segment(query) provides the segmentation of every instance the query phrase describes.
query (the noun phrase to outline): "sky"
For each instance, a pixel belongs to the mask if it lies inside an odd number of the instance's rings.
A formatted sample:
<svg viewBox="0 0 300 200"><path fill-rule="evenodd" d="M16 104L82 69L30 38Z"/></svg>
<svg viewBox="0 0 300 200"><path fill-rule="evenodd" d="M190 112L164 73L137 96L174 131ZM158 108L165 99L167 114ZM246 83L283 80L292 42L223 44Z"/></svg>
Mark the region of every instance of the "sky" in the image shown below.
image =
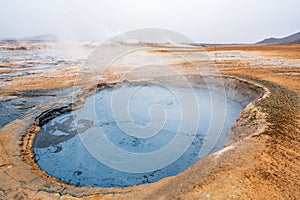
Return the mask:
<svg viewBox="0 0 300 200"><path fill-rule="evenodd" d="M122 32L143 28L159 28L171 30L187 36L196 42L211 43L253 43L268 37L283 37L300 31L300 0L80 0L0 0L0 38L19 38L36 35L45 34L53 34L64 40L97 40L102 41Z"/></svg>

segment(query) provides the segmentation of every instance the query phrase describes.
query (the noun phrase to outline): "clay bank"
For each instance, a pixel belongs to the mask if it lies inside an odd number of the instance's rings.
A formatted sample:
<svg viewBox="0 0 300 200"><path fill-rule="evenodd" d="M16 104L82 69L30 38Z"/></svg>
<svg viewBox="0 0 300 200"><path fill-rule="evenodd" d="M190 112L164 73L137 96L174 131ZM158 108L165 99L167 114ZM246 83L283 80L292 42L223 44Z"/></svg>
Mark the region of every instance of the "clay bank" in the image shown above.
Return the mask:
<svg viewBox="0 0 300 200"><path fill-rule="evenodd" d="M142 82L125 82L109 88L104 88L86 98L80 108L43 120L43 114L39 118L42 122L40 131L36 133L33 144L34 159L40 169L61 182L79 186L110 187L125 187L155 182L165 177L174 176L183 171L200 159L223 148L228 141L227 134L233 124L237 119L240 113L250 102L262 97L263 89L245 82L230 78L189 76L188 78L194 87L180 86L180 78L174 77L164 78L164 83L157 78L155 85L152 81ZM225 80L226 88L217 85L210 91L200 82L204 80L216 82ZM238 90L239 84L245 85L244 91ZM153 106L159 106L162 110L153 108ZM161 150L167 146L169 150ZM105 159L113 159L106 163ZM231 88L234 84L238 88Z"/></svg>
<svg viewBox="0 0 300 200"><path fill-rule="evenodd" d="M154 183L167 177L176 175L183 172L203 157L213 153L216 157L232 143L248 136L246 131L240 132L240 125L242 120L243 126L248 126L249 134L255 132L260 133L265 127L264 116L254 107L254 103L267 96L269 91L259 85L243 80L232 77L218 76L201 77L197 75L186 75L183 79L188 81L189 85L183 80L182 76L161 77L145 81L125 81L117 83L101 83L93 87L86 95L80 97L81 100L66 107L50 109L38 116L27 134L23 136L22 151L22 158L38 172L42 178L47 179L56 185L63 184L71 194L80 196L90 194L82 190L83 186L92 186L90 195L102 188L111 188L114 192L119 191L121 186L125 189L135 185ZM139 158L123 161L123 154L106 146L105 138L118 148L133 153L147 153L159 150L173 141L180 139L166 156L162 153L146 159L142 162ZM117 167L101 161L101 156L117 157L118 163L130 165L129 169ZM142 133L150 130L155 133L152 137L137 135L130 135L125 131ZM195 120L196 129L189 129L179 132L178 129L186 123L189 128L193 125L190 120ZM126 118L124 114L117 114L123 109L129 113L131 118ZM163 115L159 110L153 111L153 105L163 107ZM196 104L197 112L190 111L196 108L191 105L193 96ZM261 123L253 122L253 117L260 118ZM149 168L150 165L161 167L153 169ZM183 116L182 112L186 112L186 120ZM165 162L171 157L173 162ZM103 133L104 137L99 136L99 132ZM125 95L131 95L128 100ZM98 157L97 152L103 153ZM163 167L160 163L167 163ZM215 123L211 120L220 120ZM185 146L184 141L189 141ZM116 106L114 111L112 106Z"/></svg>

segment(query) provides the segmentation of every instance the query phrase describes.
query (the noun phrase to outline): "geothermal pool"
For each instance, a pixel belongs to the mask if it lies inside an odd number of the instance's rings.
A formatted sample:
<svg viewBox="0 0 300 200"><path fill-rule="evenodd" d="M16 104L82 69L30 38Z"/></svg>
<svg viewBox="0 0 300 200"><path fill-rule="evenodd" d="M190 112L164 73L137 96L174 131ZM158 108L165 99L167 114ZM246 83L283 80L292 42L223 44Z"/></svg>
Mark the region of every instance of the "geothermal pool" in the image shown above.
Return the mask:
<svg viewBox="0 0 300 200"><path fill-rule="evenodd" d="M228 99L224 101L224 96L199 88L190 88L175 86L171 88L156 84L142 84L138 85L124 86L112 88L105 88L86 98L85 102L81 108L58 116L42 126L41 130L37 134L34 141L35 160L41 169L64 183L83 186L108 187L125 187L147 183L155 182L165 177L176 175L185 170L200 159L199 152L207 135L216 133L207 133L214 119L213 112L225 112L222 130L215 143L205 148L211 153L224 147L226 141L226 134L244 107L239 102ZM130 159L136 155L151 155L151 153L157 153L155 157L148 156L150 160ZM196 122L196 127L181 128L188 122ZM168 145L173 145L172 151L164 154L158 154L165 150ZM174 141L178 140L178 134L189 146ZM172 157L173 152L179 155L169 162L163 162ZM188 115L185 111L190 109L198 112ZM212 97L221 99L221 101L212 101ZM187 109L186 106L195 106ZM191 104L195 101L197 106ZM176 95L179 90L180 96ZM189 98L195 97L194 101ZM189 102L187 104L180 101Z"/></svg>

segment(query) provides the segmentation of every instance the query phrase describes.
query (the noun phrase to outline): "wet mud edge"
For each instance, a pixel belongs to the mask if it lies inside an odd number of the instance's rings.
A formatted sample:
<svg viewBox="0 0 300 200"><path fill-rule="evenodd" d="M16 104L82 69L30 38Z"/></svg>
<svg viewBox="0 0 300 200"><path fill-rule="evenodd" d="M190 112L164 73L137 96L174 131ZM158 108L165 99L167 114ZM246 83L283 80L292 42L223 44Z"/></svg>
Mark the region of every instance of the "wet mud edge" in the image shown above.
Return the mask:
<svg viewBox="0 0 300 200"><path fill-rule="evenodd" d="M232 126L231 130L227 133L228 141L224 148L214 153L222 152L221 151L238 141L243 140L254 135L257 135L263 132L268 125L266 121L266 114L256 107L255 103L269 96L270 94L269 90L265 87L251 79L251 81L233 76L226 76L222 75L221 77L224 83L226 90L229 89L237 90L241 93L242 97L232 96L229 93L229 98L240 101L242 103L246 104L246 106ZM151 82L143 81L131 82L126 80L120 83L110 83L102 82L87 89L82 95L78 97L78 101L63 107L44 111L44 112L35 118L34 122L30 125L25 134L21 136L20 143L20 154L23 161L32 167L32 173L34 173L58 186L70 188L93 188L90 186L77 186L64 183L60 181L56 178L51 176L41 169L35 161L35 155L33 149L33 144L36 133L40 130L42 126L54 118L66 112L69 112L78 108L83 105L86 97L102 89L122 86L132 84L146 84ZM202 88L205 87L205 82L195 81L200 78L197 76L191 75L187 78L194 84L193 86ZM253 126L253 122L257 127L247 131L250 133L245 134L241 131L246 127L244 125ZM166 80L162 81L165 83L174 84L174 78L171 78L172 81ZM211 76L212 83L215 79L220 77ZM247 104L247 98L251 100ZM180 86L180 82L175 84ZM117 188L123 190L127 188ZM214 88L217 92L218 87ZM256 115L255 119L252 118ZM155 182L150 184L155 184ZM128 189L132 187L127 187ZM75 191L75 196L77 196Z"/></svg>

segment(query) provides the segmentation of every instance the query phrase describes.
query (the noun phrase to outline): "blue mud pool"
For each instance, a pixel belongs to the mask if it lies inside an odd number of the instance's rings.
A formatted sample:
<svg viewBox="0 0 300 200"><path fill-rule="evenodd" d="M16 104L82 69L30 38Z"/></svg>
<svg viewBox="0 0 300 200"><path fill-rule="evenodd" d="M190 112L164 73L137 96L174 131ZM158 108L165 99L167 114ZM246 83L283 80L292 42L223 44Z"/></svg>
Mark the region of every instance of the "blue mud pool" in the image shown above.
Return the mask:
<svg viewBox="0 0 300 200"><path fill-rule="evenodd" d="M59 180L66 183L83 186L87 185L97 187L125 187L147 183L155 182L165 177L177 175L185 170L204 156L200 151L211 153L223 148L227 140L226 134L235 120L244 108L239 102L227 99L222 95L210 92L205 89L180 87L168 87L155 84L134 85L103 89L86 98L85 102L81 108L58 116L42 126L41 130L37 134L34 141L34 147L35 159L40 168Z"/></svg>

